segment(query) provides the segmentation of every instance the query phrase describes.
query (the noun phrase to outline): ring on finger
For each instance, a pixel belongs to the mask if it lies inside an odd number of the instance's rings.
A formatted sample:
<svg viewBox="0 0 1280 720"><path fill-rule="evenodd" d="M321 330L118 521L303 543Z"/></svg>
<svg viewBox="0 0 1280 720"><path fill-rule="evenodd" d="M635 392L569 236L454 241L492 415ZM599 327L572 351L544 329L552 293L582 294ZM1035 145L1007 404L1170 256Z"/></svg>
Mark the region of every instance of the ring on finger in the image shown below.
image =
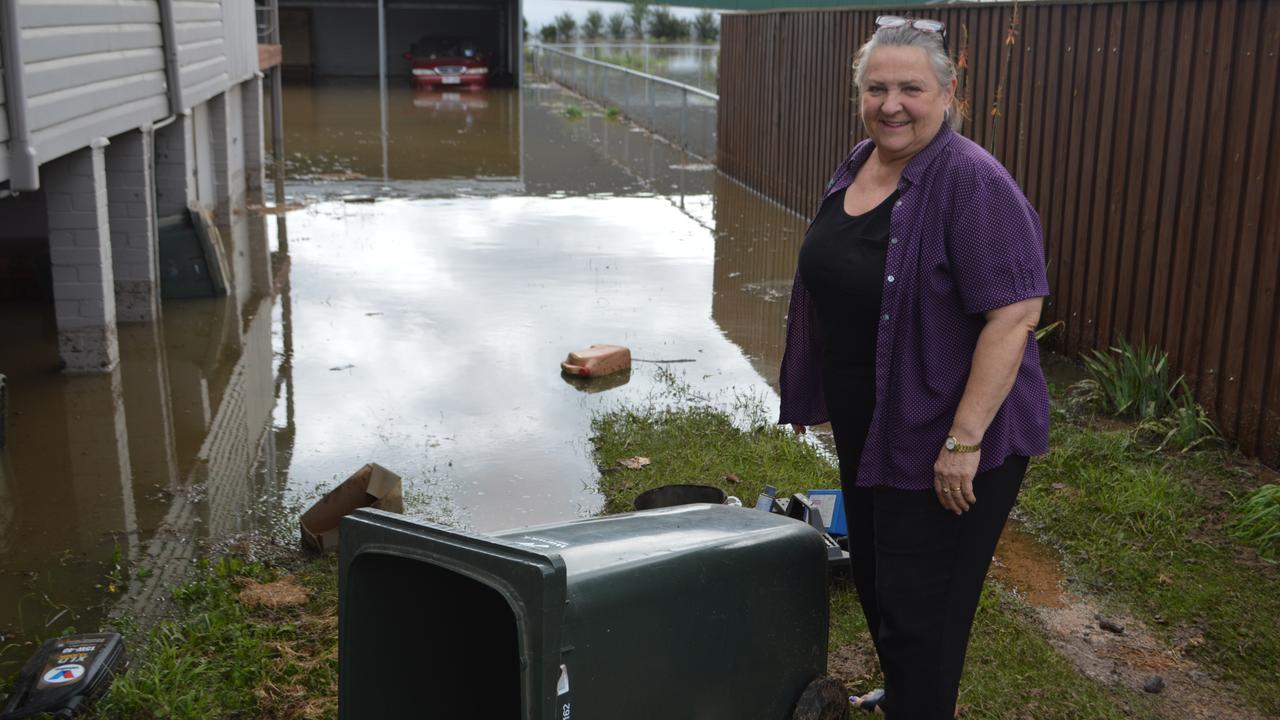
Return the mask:
<svg viewBox="0 0 1280 720"><path fill-rule="evenodd" d="M950 488L950 491L957 492L961 491L959 486L958 486L954 486Z"/></svg>
<svg viewBox="0 0 1280 720"><path fill-rule="evenodd" d="M951 489L949 488L944 488L946 487L942 488L942 492L945 494L949 494L951 491Z"/></svg>

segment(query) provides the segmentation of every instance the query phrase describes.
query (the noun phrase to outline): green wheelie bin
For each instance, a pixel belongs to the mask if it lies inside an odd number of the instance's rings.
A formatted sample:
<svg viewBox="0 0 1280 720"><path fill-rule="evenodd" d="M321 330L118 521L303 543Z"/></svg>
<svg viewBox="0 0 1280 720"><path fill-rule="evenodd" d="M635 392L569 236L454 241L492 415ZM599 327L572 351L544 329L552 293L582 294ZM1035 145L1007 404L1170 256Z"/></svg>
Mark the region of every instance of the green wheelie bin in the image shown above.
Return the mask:
<svg viewBox="0 0 1280 720"><path fill-rule="evenodd" d="M339 716L345 720L372 718L458 718L494 720L790 720L807 687L825 674L828 626L825 544L813 527L782 516L720 505L696 504L580 520L483 535L433 525L374 510L359 510L340 525ZM821 717L843 717L848 702L837 696L840 705Z"/></svg>

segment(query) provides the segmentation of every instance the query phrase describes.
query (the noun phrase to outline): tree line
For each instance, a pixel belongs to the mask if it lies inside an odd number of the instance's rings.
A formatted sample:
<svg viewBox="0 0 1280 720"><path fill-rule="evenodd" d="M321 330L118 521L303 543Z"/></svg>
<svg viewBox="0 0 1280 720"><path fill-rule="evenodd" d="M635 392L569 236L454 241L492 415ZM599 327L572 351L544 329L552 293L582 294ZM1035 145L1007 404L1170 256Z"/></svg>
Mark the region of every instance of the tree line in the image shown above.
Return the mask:
<svg viewBox="0 0 1280 720"><path fill-rule="evenodd" d="M606 18L599 10L588 11L581 25L568 11L556 16L553 22L542 26L537 33L543 43L563 43L578 40L593 42L606 39L620 41L629 39L646 40L715 42L719 35L718 18L709 10L704 10L691 20L678 17L668 7L654 7L646 0L631 0L626 11L612 14ZM530 36L525 22L525 37Z"/></svg>

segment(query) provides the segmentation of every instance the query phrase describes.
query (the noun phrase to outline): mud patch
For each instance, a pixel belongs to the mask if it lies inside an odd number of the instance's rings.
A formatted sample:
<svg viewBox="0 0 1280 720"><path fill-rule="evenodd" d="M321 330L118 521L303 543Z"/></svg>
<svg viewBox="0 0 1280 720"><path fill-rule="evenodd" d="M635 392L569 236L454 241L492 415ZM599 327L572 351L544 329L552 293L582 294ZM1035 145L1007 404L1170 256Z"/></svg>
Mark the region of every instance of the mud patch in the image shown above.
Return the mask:
<svg viewBox="0 0 1280 720"><path fill-rule="evenodd" d="M1046 638L1055 649L1071 661L1082 674L1099 683L1123 688L1138 695L1147 695L1143 688L1156 674L1164 681L1157 708L1162 717L1172 718L1261 720L1266 717L1234 702L1231 693L1182 652L1193 642L1179 642L1172 648L1160 640L1143 624L1135 618L1124 616L1116 618L1124 627L1124 633L1111 632L1098 627L1102 610L1098 603L1090 599L1068 593L1061 596L1062 604L1056 607L1031 606L1046 630ZM1198 631L1190 630L1192 638L1198 636Z"/></svg>
<svg viewBox="0 0 1280 720"><path fill-rule="evenodd" d="M1002 585L1024 599L1033 606L1041 608L1060 608L1066 606L1065 591L1065 576L1060 567L1060 560L1053 551L1039 542L1016 520L1010 519L1000 539L992 562L991 575Z"/></svg>
<svg viewBox="0 0 1280 720"><path fill-rule="evenodd" d="M845 645L829 653L828 658L828 675L840 681L847 687L860 687L868 680L872 678L878 666L874 653L865 648L854 645Z"/></svg>

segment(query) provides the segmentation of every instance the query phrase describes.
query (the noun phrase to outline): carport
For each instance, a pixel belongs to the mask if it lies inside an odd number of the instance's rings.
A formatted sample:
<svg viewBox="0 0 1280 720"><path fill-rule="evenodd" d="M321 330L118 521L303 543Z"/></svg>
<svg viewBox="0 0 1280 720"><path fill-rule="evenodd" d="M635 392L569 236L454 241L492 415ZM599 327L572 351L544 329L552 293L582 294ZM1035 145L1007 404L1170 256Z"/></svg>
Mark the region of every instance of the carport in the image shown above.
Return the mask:
<svg viewBox="0 0 1280 720"><path fill-rule="evenodd" d="M407 0L279 0L284 72L291 78L306 78L379 76L380 16L384 17L386 73L390 76L410 76L410 62L403 57L413 43L424 37L471 39L491 55L491 81L497 84L519 84L522 41L522 0L454 0L450 2L416 2Z"/></svg>

